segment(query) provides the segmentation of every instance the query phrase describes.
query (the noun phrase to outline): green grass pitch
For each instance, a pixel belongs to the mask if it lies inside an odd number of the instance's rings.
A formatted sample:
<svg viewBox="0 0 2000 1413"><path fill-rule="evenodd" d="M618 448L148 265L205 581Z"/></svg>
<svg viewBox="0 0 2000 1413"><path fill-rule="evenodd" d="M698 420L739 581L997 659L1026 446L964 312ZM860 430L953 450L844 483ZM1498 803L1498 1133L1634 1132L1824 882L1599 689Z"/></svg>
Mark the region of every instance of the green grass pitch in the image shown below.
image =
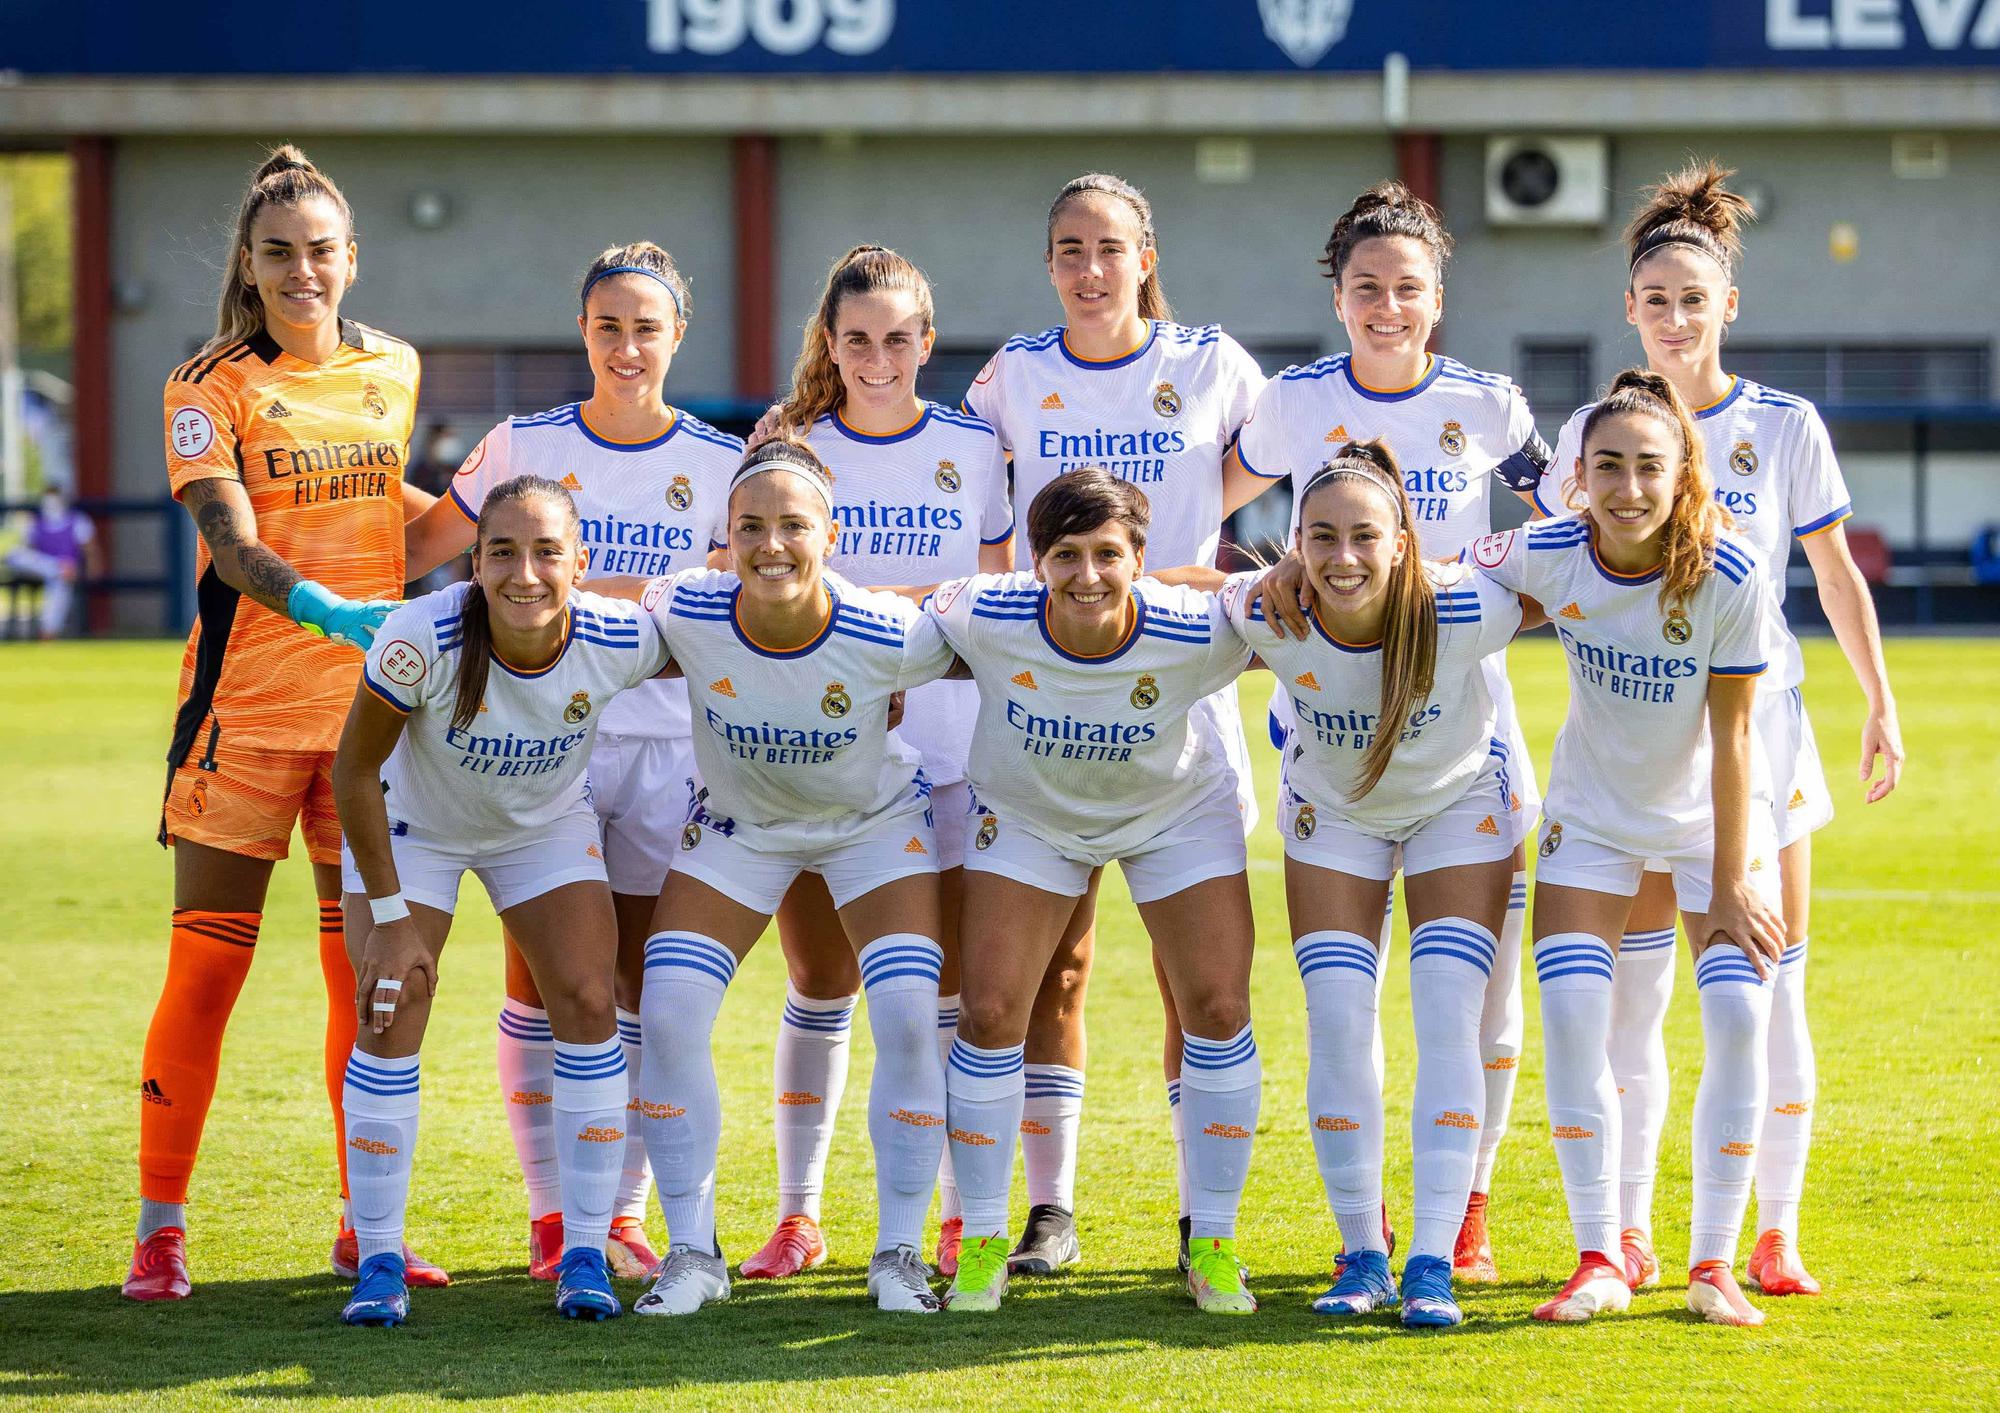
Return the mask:
<svg viewBox="0 0 2000 1413"><path fill-rule="evenodd" d="M139 1048L164 967L170 860L153 842L178 645L83 644L0 649L0 984L9 1000L0 1028L0 1405L230 1407L497 1403L541 1407L1027 1407L1113 1403L1140 1406L1994 1406L2000 1403L1993 1099L2000 1035L2000 639L1892 642L1910 761L1907 784L1886 803L1863 809L1853 775L1860 700L1832 644L1809 642L1810 702L1841 812L1819 839L1810 987L1821 1087L1803 1243L1827 1296L1769 1303L1761 1331L1706 1328L1685 1315L1675 1270L1685 1255L1689 1116L1699 1041L1685 956L1669 1034L1675 1082L1657 1213L1666 1287L1639 1297L1629 1315L1581 1328L1538 1327L1527 1314L1570 1269L1569 1237L1545 1123L1534 985L1521 1083L1496 1182L1492 1223L1503 1286L1468 1292L1462 1330L1416 1337L1383 1320L1333 1327L1309 1313L1336 1244L1303 1125L1304 1014L1285 927L1268 746L1257 744L1264 810L1251 870L1260 932L1253 1001L1267 1084L1241 1239L1264 1309L1246 1321L1199 1318L1173 1277L1173 1194L1156 1003L1142 936L1120 883L1105 887L1080 1175L1083 1267L1068 1278L1019 1285L997 1318L919 1320L876 1313L861 1282L873 1226L871 1170L860 1103L843 1112L825 1199L833 1262L794 1283L740 1283L733 1301L689 1320L568 1325L524 1274L525 1214L493 1073L493 1020L501 990L494 924L477 884L466 887L430 1040L410 1235L458 1278L447 1292L418 1291L403 1331L348 1331L335 1320L345 1289L324 1264L335 1223L333 1159L319 1071L321 1008L308 871L297 857L278 871L255 967L238 1007L192 1196L193 1300L167 1308L118 1299L133 1221ZM738 1260L762 1242L773 1216L768 1064L783 986L776 941L767 939L732 986L717 1044L727 1111L719 1203L724 1250ZM1531 639L1512 653L1528 734L1543 768L1565 696L1554 646ZM1407 1113L1413 1058L1402 946L1385 992L1392 1114ZM1407 1127L1390 1119L1390 1211L1409 1223ZM864 1093L871 1051L858 1024L850 1097ZM1264 682L1246 683L1246 719L1261 721Z"/></svg>

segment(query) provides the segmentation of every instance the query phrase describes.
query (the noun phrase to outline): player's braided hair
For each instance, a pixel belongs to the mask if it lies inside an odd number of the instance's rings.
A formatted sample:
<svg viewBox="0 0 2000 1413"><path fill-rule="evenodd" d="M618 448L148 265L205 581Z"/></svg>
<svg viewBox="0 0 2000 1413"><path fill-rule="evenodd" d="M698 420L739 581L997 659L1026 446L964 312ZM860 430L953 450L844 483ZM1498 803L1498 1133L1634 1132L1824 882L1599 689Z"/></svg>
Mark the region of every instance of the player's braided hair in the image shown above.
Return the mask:
<svg viewBox="0 0 2000 1413"><path fill-rule="evenodd" d="M1674 503L1660 537L1663 567L1659 602L1666 611L1684 608L1711 569L1718 531L1734 522L1727 511L1715 501L1700 432L1682 399L1666 376L1636 367L1618 373L1605 397L1590 410L1584 421L1578 441L1587 467L1594 429L1607 417L1636 414L1654 417L1676 431L1680 444L1680 462L1674 485ZM1596 531L1579 475L1566 493L1566 505L1582 514Z"/></svg>
<svg viewBox="0 0 2000 1413"><path fill-rule="evenodd" d="M1319 262L1326 276L1338 287L1345 269L1356 248L1369 239L1401 236L1418 240L1428 248L1434 260L1438 283L1442 283L1454 244L1436 209L1395 180L1384 180L1362 192L1333 225Z"/></svg>
<svg viewBox="0 0 2000 1413"><path fill-rule="evenodd" d="M450 726L460 731L472 726L483 700L494 652L488 598L475 576L461 608L461 644L454 680L454 706ZM535 475L521 475L500 483L488 493L481 504L474 547L475 569L495 511L504 504L534 499L547 500L563 509L566 539L574 545L580 537L580 523L574 500L560 483Z"/></svg>
<svg viewBox="0 0 2000 1413"><path fill-rule="evenodd" d="M1710 159L1690 159L1681 169L1643 191L1641 204L1624 233L1631 270L1659 249L1674 245L1693 247L1720 264L1726 282L1732 279L1742 252L1740 227L1756 215L1749 201L1723 185L1735 173Z"/></svg>
<svg viewBox="0 0 2000 1413"><path fill-rule="evenodd" d="M1361 772L1354 799L1364 797L1376 786L1387 769L1406 720L1428 698L1434 686L1438 632L1434 588L1425 570L1407 491L1396 458L1384 441L1377 440L1346 444L1310 479L1299 509L1301 528L1307 521L1306 506L1325 490L1346 480L1360 481L1384 495L1394 509L1396 527L1406 533L1403 551L1388 577L1381 644L1381 694L1376 730L1360 761Z"/></svg>
<svg viewBox="0 0 2000 1413"><path fill-rule="evenodd" d="M1071 201L1094 195L1110 196L1131 206L1139 229L1138 249L1158 252L1159 244L1150 203L1139 189L1118 176L1106 173L1089 173L1074 178L1062 187L1049 208L1044 260L1053 260L1053 231L1060 212ZM1164 293L1157 257L1152 271L1143 278L1138 291L1138 315L1147 320L1167 320L1172 318L1171 308Z"/></svg>
<svg viewBox="0 0 2000 1413"><path fill-rule="evenodd" d="M801 349L793 369L791 392L780 408L780 425L803 436L818 419L832 412L842 404L845 394L838 367L828 347L837 329L840 304L847 296L903 290L912 296L925 335L931 334L935 323L931 285L922 270L897 252L878 245L859 245L837 259L830 268L818 305L804 327Z"/></svg>
<svg viewBox="0 0 2000 1413"><path fill-rule="evenodd" d="M324 197L339 212L348 241L356 236L352 211L338 187L294 146L287 144L275 148L254 172L239 209L231 245L224 266L215 334L202 349L204 355L216 353L264 330L266 310L254 283L244 278L242 267L245 254L251 251L252 228L259 213L268 205L295 207L314 197ZM327 291L336 302L343 291Z"/></svg>

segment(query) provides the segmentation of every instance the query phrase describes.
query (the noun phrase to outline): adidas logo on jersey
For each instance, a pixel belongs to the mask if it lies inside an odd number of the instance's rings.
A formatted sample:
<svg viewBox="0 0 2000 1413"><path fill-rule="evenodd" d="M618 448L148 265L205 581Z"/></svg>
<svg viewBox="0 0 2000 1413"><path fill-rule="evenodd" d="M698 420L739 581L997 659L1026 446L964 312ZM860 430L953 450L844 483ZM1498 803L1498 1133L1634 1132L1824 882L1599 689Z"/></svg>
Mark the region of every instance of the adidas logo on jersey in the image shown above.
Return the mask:
<svg viewBox="0 0 2000 1413"><path fill-rule="evenodd" d="M1787 805L1788 810L1795 810L1802 807L1806 804L1806 799L1801 789L1795 789Z"/></svg>
<svg viewBox="0 0 2000 1413"><path fill-rule="evenodd" d="M729 678L726 676L710 684L709 691L734 699L737 695Z"/></svg>
<svg viewBox="0 0 2000 1413"><path fill-rule="evenodd" d="M281 400L275 400L265 412L264 416L270 420L277 420L287 418L293 415Z"/></svg>
<svg viewBox="0 0 2000 1413"><path fill-rule="evenodd" d="M1558 616L1573 621L1583 621L1586 617L1576 602L1572 601L1559 610Z"/></svg>
<svg viewBox="0 0 2000 1413"><path fill-rule="evenodd" d="M1320 685L1311 671L1307 671L1294 679L1296 684L1315 691L1320 690Z"/></svg>
<svg viewBox="0 0 2000 1413"><path fill-rule="evenodd" d="M1025 669L1010 679L1013 684L1032 690L1039 690L1031 671Z"/></svg>
<svg viewBox="0 0 2000 1413"><path fill-rule="evenodd" d="M903 851L908 854L928 854L928 850L916 836L912 836L905 846Z"/></svg>
<svg viewBox="0 0 2000 1413"><path fill-rule="evenodd" d="M1489 814L1476 827L1475 832L1484 835L1497 837L1500 831L1493 817Z"/></svg>
<svg viewBox="0 0 2000 1413"><path fill-rule="evenodd" d="M581 491L581 484L574 472L569 472L564 475L559 484L565 489L572 492Z"/></svg>
<svg viewBox="0 0 2000 1413"><path fill-rule="evenodd" d="M1324 439L1327 443L1334 444L1344 443L1350 439L1344 424L1338 424L1326 434Z"/></svg>
<svg viewBox="0 0 2000 1413"><path fill-rule="evenodd" d="M1042 410L1064 410L1064 405L1058 393L1052 392L1043 399L1040 405Z"/></svg>

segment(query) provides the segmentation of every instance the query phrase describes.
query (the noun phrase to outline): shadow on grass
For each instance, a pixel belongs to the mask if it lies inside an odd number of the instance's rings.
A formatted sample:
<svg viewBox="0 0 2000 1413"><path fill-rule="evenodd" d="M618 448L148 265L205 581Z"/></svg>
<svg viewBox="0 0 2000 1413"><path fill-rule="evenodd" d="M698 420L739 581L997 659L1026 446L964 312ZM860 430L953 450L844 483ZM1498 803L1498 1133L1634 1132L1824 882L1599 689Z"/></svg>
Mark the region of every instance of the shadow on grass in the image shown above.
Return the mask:
<svg viewBox="0 0 2000 1413"><path fill-rule="evenodd" d="M1201 1317L1170 1270L1098 1269L1016 1285L999 1314L985 1317L887 1315L872 1307L859 1269L839 1268L781 1283L739 1282L729 1303L686 1318L626 1318L598 1325L566 1322L553 1312L553 1286L529 1281L515 1268L459 1273L450 1289L413 1291L411 1322L398 1330L348 1329L337 1322L348 1284L333 1277L201 1282L191 1300L167 1306L123 1301L115 1287L0 1294L0 1396L161 1393L218 1380L262 1397L382 1397L412 1393L447 1398L572 1394L750 1382L879 1377L1160 1350L1329 1347L1410 1338L1389 1315L1358 1322L1330 1322L1309 1312L1325 1278L1317 1272L1264 1275L1254 1282L1264 1308L1250 1318ZM1517 1332L1526 1321L1526 1297L1474 1289L1461 1294L1471 1319L1445 1339ZM643 1287L619 1283L627 1305Z"/></svg>

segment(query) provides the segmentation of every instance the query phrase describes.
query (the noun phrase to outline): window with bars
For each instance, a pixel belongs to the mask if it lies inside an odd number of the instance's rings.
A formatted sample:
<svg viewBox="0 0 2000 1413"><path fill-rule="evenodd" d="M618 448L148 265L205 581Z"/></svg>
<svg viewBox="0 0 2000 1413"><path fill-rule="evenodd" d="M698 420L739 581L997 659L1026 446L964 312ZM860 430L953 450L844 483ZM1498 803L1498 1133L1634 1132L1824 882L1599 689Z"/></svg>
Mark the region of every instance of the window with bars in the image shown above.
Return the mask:
<svg viewBox="0 0 2000 1413"><path fill-rule="evenodd" d="M1543 435L1551 441L1564 422L1577 408L1592 400L1591 345L1587 339L1570 340L1525 341L1518 345L1514 378L1526 397Z"/></svg>
<svg viewBox="0 0 2000 1413"><path fill-rule="evenodd" d="M1991 344L1978 342L1946 343L1849 344L1732 342L1724 350L1724 366L1734 373L1824 406L1857 405L1895 407L1947 404L1983 404L1992 400Z"/></svg>

